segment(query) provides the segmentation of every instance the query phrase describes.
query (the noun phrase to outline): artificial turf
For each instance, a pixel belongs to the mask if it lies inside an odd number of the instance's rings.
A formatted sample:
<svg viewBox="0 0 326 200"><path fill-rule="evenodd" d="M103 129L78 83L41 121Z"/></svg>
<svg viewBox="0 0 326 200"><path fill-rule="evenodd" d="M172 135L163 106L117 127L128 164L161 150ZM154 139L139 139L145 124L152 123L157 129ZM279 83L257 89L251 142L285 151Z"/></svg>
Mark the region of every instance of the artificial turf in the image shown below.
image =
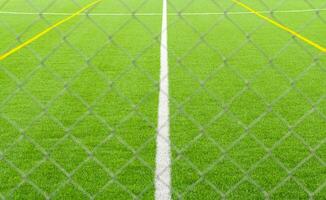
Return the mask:
<svg viewBox="0 0 326 200"><path fill-rule="evenodd" d="M159 41L157 37L160 33L161 17L105 16L77 16L20 51L0 62L1 104L0 131L0 150L1 154L0 167L0 197L11 199L43 199L47 197L58 199L112 199L151 198L153 194L153 185L158 92L157 88L159 67ZM50 24L67 16L39 15L3 15L1 17L1 53L19 44L17 40L24 41L44 29ZM23 12L74 12L91 1L55 1L51 3L47 1L35 1L31 2L21 0L4 3L0 10ZM146 12L150 11L161 12L161 4L150 0L144 5L136 1L124 1L128 6L116 1L103 1L90 11L93 12L117 13Z"/></svg>
<svg viewBox="0 0 326 200"><path fill-rule="evenodd" d="M326 117L325 119L326 65L325 54L299 40L252 14L232 14L232 12L245 12L247 11L229 1L180 1L170 2L170 12L198 13L209 12L220 12L222 15L186 16L169 16L169 45L171 98L171 147L173 151L172 166L173 197L185 199L217 199L225 197L229 199L305 199L312 197L319 199L325 198L326 192L324 185L326 180L325 156ZM273 12L274 19L306 36L312 40L325 46L326 36L325 12L285 13ZM314 1L310 4L304 1L241 1L258 10L302 10L325 7L325 1ZM226 10L229 14L223 15Z"/></svg>
<svg viewBox="0 0 326 200"><path fill-rule="evenodd" d="M225 197L229 199L306 199L310 197L323 200L326 195L325 139L326 133L326 55L252 14L231 14L247 11L228 0L169 1L168 13L185 13L230 12L226 15L170 15L168 20L170 85L172 172L172 199L217 199ZM0 199L122 199L154 199L155 146L157 118L160 48L161 16L83 16L72 19L20 51L0 62ZM0 14L0 54L16 46L65 16L57 15L24 15ZM272 13L273 18L319 44L326 46L326 11ZM12 0L0 2L0 11L33 12L73 12L92 1L39 1ZM92 9L90 13L162 13L162 1L104 0ZM275 0L253 1L241 1L258 10L302 10L326 7L323 0L303 1L287 1Z"/></svg>

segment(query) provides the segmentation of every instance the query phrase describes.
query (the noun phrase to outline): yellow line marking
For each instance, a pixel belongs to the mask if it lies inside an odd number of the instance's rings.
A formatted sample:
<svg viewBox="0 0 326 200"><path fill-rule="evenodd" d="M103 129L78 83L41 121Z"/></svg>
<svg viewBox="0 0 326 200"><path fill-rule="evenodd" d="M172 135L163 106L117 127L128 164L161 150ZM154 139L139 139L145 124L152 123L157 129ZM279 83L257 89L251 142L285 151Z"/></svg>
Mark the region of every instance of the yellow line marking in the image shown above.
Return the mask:
<svg viewBox="0 0 326 200"><path fill-rule="evenodd" d="M293 35L298 38L312 46L318 49L324 53L326 53L326 48L312 41L298 33L283 25L277 22L270 18L263 15L257 11L247 5L243 3L238 0L230 0L232 1L238 5L253 13L257 16L261 18L282 29Z"/></svg>
<svg viewBox="0 0 326 200"><path fill-rule="evenodd" d="M103 0L97 0L87 5L71 15L57 22L49 27L43 31L37 34L28 40L24 42L16 47L1 55L0 56L0 61L4 60L4 59L13 54L21 49L25 47L33 42L46 34L55 28L66 22L71 19L79 15L83 12L101 1Z"/></svg>

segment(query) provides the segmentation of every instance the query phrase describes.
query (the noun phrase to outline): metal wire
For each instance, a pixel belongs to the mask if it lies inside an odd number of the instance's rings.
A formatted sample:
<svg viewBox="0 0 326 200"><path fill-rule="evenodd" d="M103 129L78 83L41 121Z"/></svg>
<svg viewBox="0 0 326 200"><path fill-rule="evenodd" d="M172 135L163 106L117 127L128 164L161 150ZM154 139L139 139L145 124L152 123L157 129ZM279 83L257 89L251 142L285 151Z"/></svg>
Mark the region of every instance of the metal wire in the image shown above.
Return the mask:
<svg viewBox="0 0 326 200"><path fill-rule="evenodd" d="M138 162L140 166L155 174L155 166L140 154L145 151L154 143L157 135L153 134L146 138L140 146L132 146L119 132L128 120L137 117L152 130L157 130L156 118L154 121L142 108L147 105L147 100L157 95L159 80L139 60L155 46L160 45L160 30L153 31L151 24L143 20L142 16L161 16L158 12L142 12L151 0L141 0L135 8L126 0L116 0L128 11L121 13L85 13L65 31L58 29L52 30L62 38L57 44L52 44L52 49L44 54L30 46L26 47L35 61L35 66L29 66L30 71L22 75L18 75L11 70L7 62L0 62L0 80L9 80L14 87L4 85L0 101L0 135L11 138L0 143L0 199L14 199L28 190L36 193L24 194L26 198L33 199L41 198L48 199L62 198L62 191L71 187L71 199L107 199L101 195L106 191L116 187L116 192L124 192L132 199L153 199L154 175L151 183L143 185L141 189L136 190L123 182L118 177L131 167L132 163ZM243 184L248 183L263 195L262 198L269 199L291 180L310 200L321 194L325 196L326 180L323 173L321 179L312 190L304 181L293 174L314 158L324 173L326 169L325 157L317 152L326 147L326 133L317 144L312 145L296 130L312 114L317 113L318 120L326 124L326 113L320 108L326 99L326 93L320 94L317 99L306 94L297 84L313 69L318 68L326 79L326 65L321 60L325 59L325 54L311 50L291 35L282 48L271 54L253 39L268 23L261 20L249 31L231 17L233 15L249 14L249 12L235 11L236 5L229 2L227 9L219 0L210 0L220 12L195 13L187 11L197 0L186 0L181 8L173 1L169 1L170 14L168 30L177 26L181 22L199 38L190 48L179 50L168 48L170 61L187 76L192 78L186 81L193 83L195 89L191 94L187 94L181 99L171 94L169 98L174 109L170 117L171 124L182 116L198 129L196 136L188 140L186 145L180 146L171 141L172 157L172 168L182 161L188 168L195 177L192 182L181 189L171 185L172 194L174 199L195 199L199 197L190 196L197 188L203 185L209 186L216 198L229 199L236 193ZM5 0L0 2L0 28L12 37L17 44L23 43L21 37L41 21L48 26L52 24L45 15L69 15L69 12L50 12L52 7L59 0L51 0L41 7L33 0L19 0L29 6L24 12L6 10L6 6L15 0ZM109 39L88 55L70 39L84 23L91 23L96 30ZM293 43L297 45L298 51L303 51L311 58L311 62L296 76L290 77L275 60L281 57ZM228 54L222 48L210 43L208 36L223 23L227 23L243 34L245 40L232 48ZM117 38L121 32L132 21L136 21L141 28L153 38L150 42L136 52L119 43ZM284 91L271 101L263 95L253 84L268 70L272 70L288 84ZM247 45L251 45L265 61L249 80L232 61ZM264 117L273 114L287 130L272 146L268 146L265 142L250 131L262 123L267 123ZM91 69L98 80L105 83L105 87L91 103L71 86L80 78L85 70ZM218 79L221 72L227 68L242 86L227 102L208 87L209 81ZM75 72L65 77L52 68L48 61L65 45L74 52L73 59L80 58L76 63L84 63ZM295 120L291 122L273 107L293 93L299 95L312 107ZM100 64L92 62L108 47L119 51L129 63L116 77L112 78L102 71L101 67L107 64L104 59ZM56 82L60 85L60 89L55 91L49 101L45 102L28 89L28 84L35 79L36 74L44 70ZM106 117L93 109L111 92L128 107L124 111L124 116L113 124L109 123ZM73 131L91 115L101 129L109 133L90 149ZM132 70L142 74L151 84L151 89L136 99L123 92L117 83L123 81ZM209 74L201 78L186 60L195 54L201 45L213 52L218 58ZM94 153L112 140L118 143L129 156L127 162L122 162L117 169L112 169ZM265 153L249 167L244 166L229 154L249 137ZM210 120L203 123L184 107L205 93L211 99L219 110ZM220 123L226 115L243 131L226 147L212 135L209 130L213 125ZM230 108L248 92L252 93L264 108L248 123ZM293 166L289 168L274 152L292 138L295 138L301 146L309 152ZM226 190L207 177L217 166L222 166L226 159L242 177ZM222 152L219 156L207 163L205 168L200 168L186 152L200 144L201 139L208 140L216 150ZM269 161L281 169L285 174L272 188L267 188L253 177L261 164ZM85 109L78 112L76 117L69 126L58 116L51 111L58 109L56 105L66 94ZM88 186L79 182L75 177L87 165L92 165L94 169L108 178L95 191L91 191ZM312 23L317 22L325 27L326 19L320 12L326 10L326 4L316 8L312 0L304 0L305 5L309 6L308 12L313 13L310 18L301 23L295 31L305 32ZM48 149L29 134L36 127L41 128L40 124L46 117L48 121L43 122L49 126L47 132L60 132L62 138L56 138ZM46 176L41 170L46 164L63 179L50 193L42 184L31 177L35 174ZM84 158L68 169L56 158L55 153L63 150L69 145ZM35 15L39 17L21 31L1 18L4 15ZM263 0L258 0L265 8L262 12L276 21L282 23L275 13L281 12L295 12L289 10L279 11L286 0L275 1L272 8ZM99 22L97 16L116 16L126 17L123 22L110 31ZM15 109L19 112L29 111L28 106L38 109L25 124L8 114L5 109ZM215 21L204 31L197 28L191 20L198 15L213 15ZM22 162L34 158L32 164L25 169L11 159L14 155L20 157ZM24 97L26 105L19 105L15 100L19 95ZM12 48L12 44L1 43L1 52ZM71 0L77 9L82 7L80 1ZM28 145L31 152L24 152L22 145ZM14 177L5 177L7 173L17 175ZM325 134L322 126L319 130ZM176 177L172 176L172 183ZM78 193L82 196L73 196Z"/></svg>

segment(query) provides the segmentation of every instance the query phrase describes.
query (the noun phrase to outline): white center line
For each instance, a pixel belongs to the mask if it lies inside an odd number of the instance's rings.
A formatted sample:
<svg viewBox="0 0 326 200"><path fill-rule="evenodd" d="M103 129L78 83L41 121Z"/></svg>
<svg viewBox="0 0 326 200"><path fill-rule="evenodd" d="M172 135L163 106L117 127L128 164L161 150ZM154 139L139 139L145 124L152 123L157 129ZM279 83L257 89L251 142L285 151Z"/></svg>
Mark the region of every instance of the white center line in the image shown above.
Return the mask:
<svg viewBox="0 0 326 200"><path fill-rule="evenodd" d="M163 0L162 23L161 41L160 52L161 52L160 59L161 59L160 64L160 89L159 94L158 117L158 126L156 144L156 160L155 183L155 200L171 200L171 171L170 169L171 165L170 150L169 127L169 90L168 67L168 55L167 18L167 0Z"/></svg>

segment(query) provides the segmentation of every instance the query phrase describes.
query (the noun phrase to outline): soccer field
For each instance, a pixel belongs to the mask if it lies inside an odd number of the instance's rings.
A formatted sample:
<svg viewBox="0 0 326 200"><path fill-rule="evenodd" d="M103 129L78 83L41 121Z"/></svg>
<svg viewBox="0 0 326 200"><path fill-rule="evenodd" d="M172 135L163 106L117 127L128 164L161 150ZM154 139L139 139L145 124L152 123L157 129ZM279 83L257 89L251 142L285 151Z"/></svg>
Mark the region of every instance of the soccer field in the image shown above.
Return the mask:
<svg viewBox="0 0 326 200"><path fill-rule="evenodd" d="M93 0L53 0L49 1L9 0L0 0L0 81L0 199L215 199L326 199L326 2L322 0L263 0L259 1L241 0L242 5L232 0L183 0L167 1L167 25L162 24L165 8L161 0L103 0L85 9ZM164 124L169 137L164 138L168 149L157 140L163 130L157 123L163 120L170 123ZM162 91L162 63L167 65L169 72L166 78L169 91ZM63 19L68 19L40 37L36 36ZM162 163L168 173L157 174L157 169ZM162 107L162 93L168 100L168 109ZM167 193L164 197L156 195L163 187ZM162 40L164 33L169 37L166 44ZM27 46L21 45L35 37ZM168 57L162 56L166 50Z"/></svg>

